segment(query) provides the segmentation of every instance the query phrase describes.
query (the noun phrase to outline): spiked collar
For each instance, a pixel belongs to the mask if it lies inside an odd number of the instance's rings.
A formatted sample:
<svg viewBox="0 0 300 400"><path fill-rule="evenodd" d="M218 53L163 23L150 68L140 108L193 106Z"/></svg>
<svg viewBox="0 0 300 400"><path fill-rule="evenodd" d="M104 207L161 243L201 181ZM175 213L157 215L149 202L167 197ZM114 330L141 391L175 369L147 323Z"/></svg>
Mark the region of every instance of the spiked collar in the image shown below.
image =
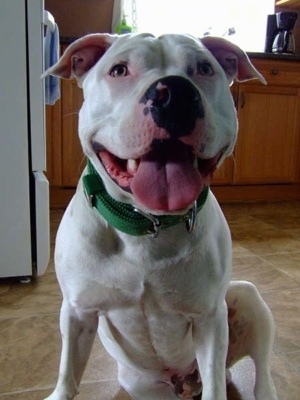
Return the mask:
<svg viewBox="0 0 300 400"><path fill-rule="evenodd" d="M87 174L83 176L83 183L86 196L90 206L96 208L103 218L111 225L117 229L127 234L135 236L150 235L153 237L157 237L161 229L165 229L181 223L185 223L188 233L192 232L194 227L197 213L202 209L206 201L210 187L206 186L200 194L193 207L185 215L165 215L157 216L146 213L129 204L117 201L110 196L106 190L103 182L100 176L95 169L89 159L87 162Z"/></svg>

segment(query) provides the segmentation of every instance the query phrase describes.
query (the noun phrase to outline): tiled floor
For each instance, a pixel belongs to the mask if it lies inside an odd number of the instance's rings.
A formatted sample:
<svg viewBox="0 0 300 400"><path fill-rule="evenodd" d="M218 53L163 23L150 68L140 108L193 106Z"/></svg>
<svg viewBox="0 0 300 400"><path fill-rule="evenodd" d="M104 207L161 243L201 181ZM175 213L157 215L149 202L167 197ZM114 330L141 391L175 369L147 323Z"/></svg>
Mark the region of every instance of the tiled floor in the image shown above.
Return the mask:
<svg viewBox="0 0 300 400"><path fill-rule="evenodd" d="M273 376L280 400L298 400L300 396L300 202L241 205L230 205L222 206L232 231L234 256L233 279L248 279L256 284L273 312L277 328L272 365ZM56 280L52 260L46 275L29 284L14 283L8 280L0 282L0 400L41 400L49 394L56 381L60 352L60 338L58 320L61 297ZM127 394L120 388L116 380L116 371L115 364L102 348L100 342L96 340L90 361L84 375L78 400L129 400ZM253 382L253 368L251 360L247 359L235 367L233 374L234 385L228 387L228 400L254 400L251 390ZM54 241L55 230L61 215L61 211L53 211L51 215L52 219L52 245Z"/></svg>

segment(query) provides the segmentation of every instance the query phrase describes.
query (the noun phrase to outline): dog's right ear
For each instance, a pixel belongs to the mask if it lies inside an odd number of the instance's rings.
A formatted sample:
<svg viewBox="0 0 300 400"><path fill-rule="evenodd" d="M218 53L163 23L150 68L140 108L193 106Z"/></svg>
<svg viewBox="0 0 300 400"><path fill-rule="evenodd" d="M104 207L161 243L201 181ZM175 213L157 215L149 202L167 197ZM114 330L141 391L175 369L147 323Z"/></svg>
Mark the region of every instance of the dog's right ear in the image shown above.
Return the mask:
<svg viewBox="0 0 300 400"><path fill-rule="evenodd" d="M78 80L93 66L112 44L118 36L117 35L103 34L90 34L79 39L70 44L58 62L44 72L41 78L52 75L68 79L74 77Z"/></svg>

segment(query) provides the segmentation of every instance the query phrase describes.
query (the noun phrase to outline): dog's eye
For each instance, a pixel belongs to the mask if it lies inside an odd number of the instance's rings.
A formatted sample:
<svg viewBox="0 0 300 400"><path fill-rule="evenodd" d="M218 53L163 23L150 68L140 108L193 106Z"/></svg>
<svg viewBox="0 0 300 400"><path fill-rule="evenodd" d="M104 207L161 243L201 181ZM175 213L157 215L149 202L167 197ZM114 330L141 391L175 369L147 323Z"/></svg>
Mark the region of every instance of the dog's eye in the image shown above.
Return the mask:
<svg viewBox="0 0 300 400"><path fill-rule="evenodd" d="M126 64L116 64L111 68L110 73L109 71L110 76L115 77L123 77L128 75L128 68Z"/></svg>
<svg viewBox="0 0 300 400"><path fill-rule="evenodd" d="M199 62L197 65L197 73L203 75L207 76L211 76L214 75L214 70L210 63L208 62Z"/></svg>

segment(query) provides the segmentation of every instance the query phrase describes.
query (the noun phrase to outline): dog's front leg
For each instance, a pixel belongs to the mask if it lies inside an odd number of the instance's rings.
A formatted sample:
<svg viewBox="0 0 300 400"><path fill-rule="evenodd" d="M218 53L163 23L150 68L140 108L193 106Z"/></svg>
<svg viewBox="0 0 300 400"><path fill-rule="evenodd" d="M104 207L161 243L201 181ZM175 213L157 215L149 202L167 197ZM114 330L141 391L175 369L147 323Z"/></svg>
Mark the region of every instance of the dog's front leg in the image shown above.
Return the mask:
<svg viewBox="0 0 300 400"><path fill-rule="evenodd" d="M62 305L60 317L60 326L62 338L62 349L59 374L58 382L54 391L46 400L72 400L78 393L78 387L87 362L89 357L97 329L98 325L98 315L94 312L86 312L74 307L65 299Z"/></svg>
<svg viewBox="0 0 300 400"><path fill-rule="evenodd" d="M228 346L228 334L227 311L226 303L224 302L211 313L203 321L203 317L198 318L194 318L193 337L197 360L203 385L202 400L226 400L226 361Z"/></svg>

